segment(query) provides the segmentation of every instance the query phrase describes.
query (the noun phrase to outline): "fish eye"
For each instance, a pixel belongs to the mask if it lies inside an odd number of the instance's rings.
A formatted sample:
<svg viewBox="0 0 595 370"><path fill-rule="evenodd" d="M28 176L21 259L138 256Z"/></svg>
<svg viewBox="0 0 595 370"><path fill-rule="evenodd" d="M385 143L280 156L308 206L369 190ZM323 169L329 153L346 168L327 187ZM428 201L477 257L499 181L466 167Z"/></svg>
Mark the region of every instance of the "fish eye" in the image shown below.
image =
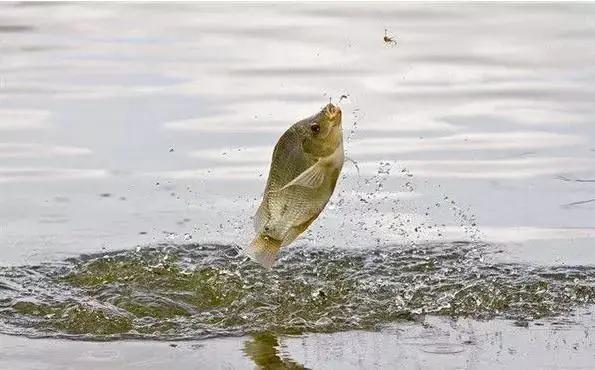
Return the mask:
<svg viewBox="0 0 595 370"><path fill-rule="evenodd" d="M312 131L312 132L317 133L321 132L320 131L320 125L317 123L315 123L310 126L310 127Z"/></svg>

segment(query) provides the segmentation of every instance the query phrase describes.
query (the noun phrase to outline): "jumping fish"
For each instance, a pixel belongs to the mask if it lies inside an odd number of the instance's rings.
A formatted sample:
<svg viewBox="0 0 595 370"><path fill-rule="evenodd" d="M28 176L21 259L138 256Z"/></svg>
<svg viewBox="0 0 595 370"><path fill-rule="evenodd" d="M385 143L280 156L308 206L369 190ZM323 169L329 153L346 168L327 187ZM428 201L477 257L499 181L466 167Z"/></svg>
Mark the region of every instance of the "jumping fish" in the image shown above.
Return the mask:
<svg viewBox="0 0 595 370"><path fill-rule="evenodd" d="M268 269L274 265L278 251L292 242L315 220L322 211L332 195L344 162L343 136L341 123L342 113L339 107L329 103L318 113L294 124L281 136L274 149L268 179L262 201L255 215L254 224L256 236L246 251L249 256Z"/></svg>

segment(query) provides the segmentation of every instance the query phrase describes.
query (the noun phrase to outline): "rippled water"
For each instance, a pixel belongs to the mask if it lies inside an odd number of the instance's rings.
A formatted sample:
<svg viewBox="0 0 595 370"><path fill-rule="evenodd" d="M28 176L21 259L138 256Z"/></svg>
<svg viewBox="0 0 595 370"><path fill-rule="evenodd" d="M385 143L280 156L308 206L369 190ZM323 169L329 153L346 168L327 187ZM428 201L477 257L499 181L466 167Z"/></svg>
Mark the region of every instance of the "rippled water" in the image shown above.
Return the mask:
<svg viewBox="0 0 595 370"><path fill-rule="evenodd" d="M527 320L559 315L595 302L595 267L562 267L538 268L515 264L492 264L484 261L484 254L496 252L490 245L460 242L406 248L395 246L349 250L342 248L294 248L283 254L278 267L271 271L265 270L237 252L237 248L218 245L168 245L74 259L61 264L6 268L0 272L3 284L0 297L1 329L4 333L102 340L123 338L192 339L216 336L268 333L297 334L307 332L330 332L354 329L376 329L393 322L414 320L424 314L479 318L499 317L517 320L520 325L527 325Z"/></svg>
<svg viewBox="0 0 595 370"><path fill-rule="evenodd" d="M382 188L361 188L355 167L347 163L337 191L349 197L378 190L378 197L401 198L397 208L326 210L315 226L326 238L315 237L317 244L330 244L329 235L342 244L353 242L352 233L362 237L356 244L375 244L379 236L369 237L356 222L344 227L349 239L335 232L348 215L383 237L380 242L409 243L408 239L383 226L397 213L410 220L406 232L413 235L419 223L445 225L442 235L430 233L419 238L433 241L467 238L461 224L478 223L483 239L508 243L512 259L528 262L593 264L593 202L577 203L593 199L593 183L571 181L593 179L595 139L593 100L593 7L587 4L530 6L521 5L383 4L232 5L196 4L5 4L0 11L0 241L4 264L26 264L171 240L169 236L189 234L197 241L245 244L250 240L249 216L253 214L264 185L269 157L277 138L292 123L314 112L331 97L349 96L342 100L347 155L358 162L361 177L374 177L383 162L393 167ZM472 222L434 206L446 196L456 201ZM383 42L384 29L398 41L396 45Z"/></svg>
<svg viewBox="0 0 595 370"><path fill-rule="evenodd" d="M594 303L595 177L594 5L588 4L340 4L154 4L4 3L0 4L0 312L0 332L27 336L103 340L122 338L183 339L252 334L257 338L241 348L257 363L261 346L268 361L286 361L267 350L278 345L276 334L374 329L396 322L416 321L427 314L457 318L510 318L522 328L537 318L564 315ZM264 186L270 154L279 135L292 123L317 111L330 98L342 106L348 158L335 195L319 219L271 271L263 271L237 253L252 238L251 221ZM384 42L385 28L396 44Z"/></svg>

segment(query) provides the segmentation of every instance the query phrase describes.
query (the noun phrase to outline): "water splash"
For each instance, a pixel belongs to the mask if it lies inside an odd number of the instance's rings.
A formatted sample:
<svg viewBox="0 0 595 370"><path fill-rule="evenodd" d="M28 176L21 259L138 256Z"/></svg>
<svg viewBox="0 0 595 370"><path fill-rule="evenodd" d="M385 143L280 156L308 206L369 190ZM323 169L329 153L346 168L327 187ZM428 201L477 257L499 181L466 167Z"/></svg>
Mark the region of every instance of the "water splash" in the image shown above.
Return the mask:
<svg viewBox="0 0 595 370"><path fill-rule="evenodd" d="M294 334L306 332L330 332L354 329L374 329L398 320L413 320L425 314L481 318L501 317L525 321L565 313L581 305L595 303L595 267L559 267L543 268L510 264L489 264L484 258L484 253L496 251L494 247L485 244L460 242L447 244L429 244L414 247L390 246L369 249L311 248L294 247L283 252L278 266L270 271L264 270L241 255L236 247L220 245L162 245L115 253L86 256L61 263L0 269L0 331L8 334L93 340L132 338L172 340L261 333Z"/></svg>

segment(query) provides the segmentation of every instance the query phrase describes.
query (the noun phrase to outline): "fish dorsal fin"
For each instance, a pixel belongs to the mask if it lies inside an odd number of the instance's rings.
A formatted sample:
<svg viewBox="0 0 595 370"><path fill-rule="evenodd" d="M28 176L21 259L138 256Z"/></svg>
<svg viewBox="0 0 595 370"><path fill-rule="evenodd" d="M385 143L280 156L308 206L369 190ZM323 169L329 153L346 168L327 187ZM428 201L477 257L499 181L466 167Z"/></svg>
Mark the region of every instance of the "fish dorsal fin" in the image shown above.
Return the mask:
<svg viewBox="0 0 595 370"><path fill-rule="evenodd" d="M278 191L281 191L291 186L301 186L311 188L317 188L323 183L325 176L324 169L321 163L321 159L315 164L313 165L298 176Z"/></svg>

